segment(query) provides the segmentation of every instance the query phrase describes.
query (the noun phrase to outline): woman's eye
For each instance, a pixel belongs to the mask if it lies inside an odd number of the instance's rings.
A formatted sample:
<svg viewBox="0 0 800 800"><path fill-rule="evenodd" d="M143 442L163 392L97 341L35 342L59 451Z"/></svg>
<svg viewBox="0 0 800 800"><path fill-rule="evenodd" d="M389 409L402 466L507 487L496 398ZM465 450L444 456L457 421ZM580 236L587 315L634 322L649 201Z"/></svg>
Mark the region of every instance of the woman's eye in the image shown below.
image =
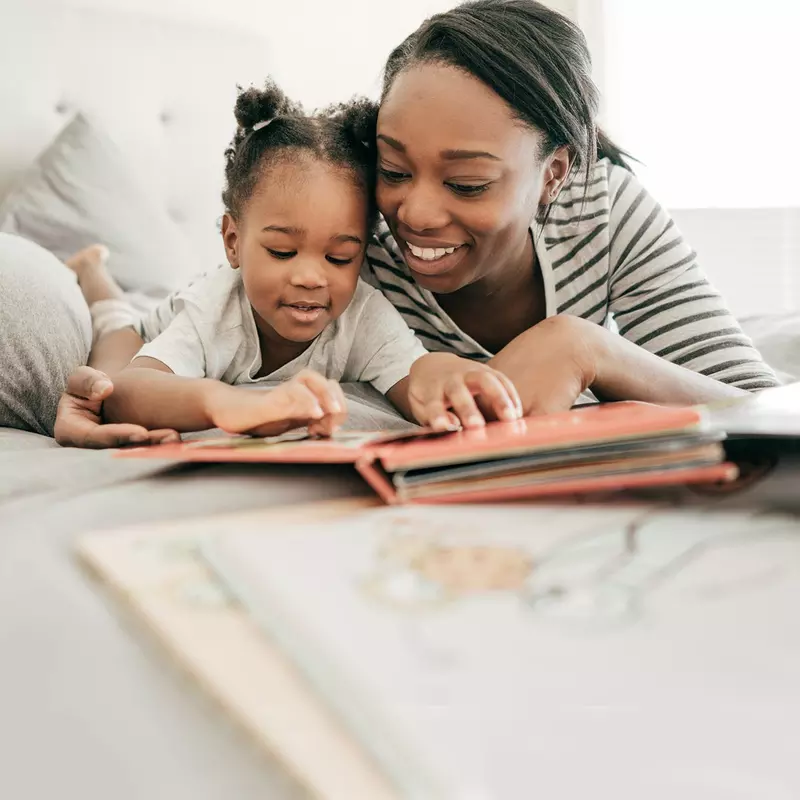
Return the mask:
<svg viewBox="0 0 800 800"><path fill-rule="evenodd" d="M407 173L399 172L382 168L379 171L382 178L389 183L399 183L410 177Z"/></svg>
<svg viewBox="0 0 800 800"><path fill-rule="evenodd" d="M355 260L352 258L339 258L332 256L326 256L328 262L338 266L342 266L345 265L350 264Z"/></svg>
<svg viewBox="0 0 800 800"><path fill-rule="evenodd" d="M467 185L451 183L447 183L448 187L457 194L468 197L480 195L489 188L490 184L474 185Z"/></svg>
<svg viewBox="0 0 800 800"><path fill-rule="evenodd" d="M275 258L284 260L289 259L296 255L296 251L283 251L275 250L270 248L266 248L269 253Z"/></svg>

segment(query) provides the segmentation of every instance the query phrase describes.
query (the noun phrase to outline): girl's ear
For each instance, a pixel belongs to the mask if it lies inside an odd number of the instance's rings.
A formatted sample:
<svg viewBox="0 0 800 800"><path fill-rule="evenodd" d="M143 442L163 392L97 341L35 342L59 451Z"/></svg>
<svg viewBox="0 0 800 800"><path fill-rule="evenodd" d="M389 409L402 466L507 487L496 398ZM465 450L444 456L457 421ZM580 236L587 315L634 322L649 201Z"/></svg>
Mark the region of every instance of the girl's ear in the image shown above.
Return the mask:
<svg viewBox="0 0 800 800"><path fill-rule="evenodd" d="M239 235L237 225L234 219L229 213L225 213L222 220L221 231L227 258L232 269L238 269L240 265L239 258Z"/></svg>

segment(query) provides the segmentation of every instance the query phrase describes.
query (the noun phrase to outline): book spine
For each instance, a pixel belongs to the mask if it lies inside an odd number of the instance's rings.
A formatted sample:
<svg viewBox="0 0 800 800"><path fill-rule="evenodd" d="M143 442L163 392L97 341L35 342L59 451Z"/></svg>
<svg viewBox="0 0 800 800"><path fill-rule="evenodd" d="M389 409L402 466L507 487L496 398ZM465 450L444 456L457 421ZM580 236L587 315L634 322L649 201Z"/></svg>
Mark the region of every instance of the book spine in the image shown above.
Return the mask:
<svg viewBox="0 0 800 800"><path fill-rule="evenodd" d="M397 492L391 481L389 476L380 465L377 453L368 451L356 460L355 467L364 479L383 501L389 505L394 505L399 503Z"/></svg>

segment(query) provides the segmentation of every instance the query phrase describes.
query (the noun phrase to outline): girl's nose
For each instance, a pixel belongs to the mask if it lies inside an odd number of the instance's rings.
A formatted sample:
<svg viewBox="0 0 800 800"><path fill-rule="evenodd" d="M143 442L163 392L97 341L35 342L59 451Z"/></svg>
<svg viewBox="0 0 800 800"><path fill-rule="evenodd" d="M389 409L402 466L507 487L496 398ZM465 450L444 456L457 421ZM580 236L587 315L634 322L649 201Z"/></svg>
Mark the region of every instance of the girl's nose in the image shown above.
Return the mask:
<svg viewBox="0 0 800 800"><path fill-rule="evenodd" d="M319 263L317 259L309 258L302 259L298 257L293 260L291 277L290 281L292 285L309 289L325 288L328 284L325 268Z"/></svg>

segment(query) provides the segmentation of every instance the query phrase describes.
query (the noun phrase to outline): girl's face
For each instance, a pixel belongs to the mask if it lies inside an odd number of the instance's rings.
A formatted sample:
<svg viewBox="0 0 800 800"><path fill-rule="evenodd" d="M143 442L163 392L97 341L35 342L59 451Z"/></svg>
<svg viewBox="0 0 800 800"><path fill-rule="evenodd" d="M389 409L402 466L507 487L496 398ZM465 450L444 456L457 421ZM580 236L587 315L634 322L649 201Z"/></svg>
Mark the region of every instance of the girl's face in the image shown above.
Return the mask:
<svg viewBox="0 0 800 800"><path fill-rule="evenodd" d="M486 278L500 279L508 266L520 263L530 248L529 227L541 202L546 202L565 176L570 163L564 147L542 161L539 157L542 135L514 118L513 111L495 92L473 76L449 66L433 63L414 66L398 75L380 108L377 131L379 156L377 202L417 282L435 293L449 293Z"/></svg>
<svg viewBox="0 0 800 800"><path fill-rule="evenodd" d="M367 241L367 199L349 171L309 157L280 160L266 170L238 220L226 215L223 220L223 238L231 267L241 269L244 287L261 333L291 343L310 342L345 311L354 294Z"/></svg>

